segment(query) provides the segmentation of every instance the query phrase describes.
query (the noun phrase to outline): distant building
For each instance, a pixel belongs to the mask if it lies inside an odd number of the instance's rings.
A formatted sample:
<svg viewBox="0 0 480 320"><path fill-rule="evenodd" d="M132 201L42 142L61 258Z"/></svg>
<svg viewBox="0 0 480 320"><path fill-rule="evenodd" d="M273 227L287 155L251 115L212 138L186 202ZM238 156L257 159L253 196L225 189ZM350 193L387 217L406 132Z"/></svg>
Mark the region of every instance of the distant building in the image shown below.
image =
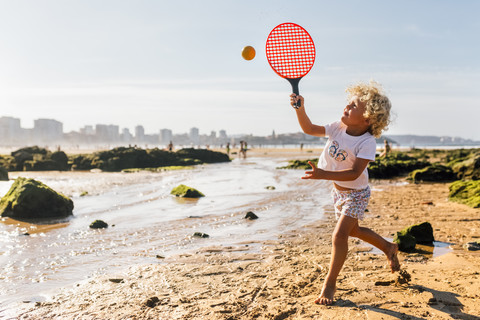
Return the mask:
<svg viewBox="0 0 480 320"><path fill-rule="evenodd" d="M195 145L199 145L200 141L199 129L194 127L195 128L191 128L190 131L189 137L192 144Z"/></svg>
<svg viewBox="0 0 480 320"><path fill-rule="evenodd" d="M20 119L11 117L0 117L0 142L5 145L7 144L14 143L21 141L23 134L22 129L20 123Z"/></svg>
<svg viewBox="0 0 480 320"><path fill-rule="evenodd" d="M121 141L125 143L129 143L133 141L134 139L133 135L130 132L128 128L124 128L122 131L121 137Z"/></svg>
<svg viewBox="0 0 480 320"><path fill-rule="evenodd" d="M159 139L160 143L164 145L168 145L173 139L173 135L172 130L168 129L162 129L160 130Z"/></svg>
<svg viewBox="0 0 480 320"><path fill-rule="evenodd" d="M111 125L97 124L95 128L95 132L96 136L100 143L101 142L117 142L119 139L119 126L117 125Z"/></svg>
<svg viewBox="0 0 480 320"><path fill-rule="evenodd" d="M33 136L34 141L43 143L52 142L61 142L63 139L63 124L57 120L51 119L38 119L34 121Z"/></svg>
<svg viewBox="0 0 480 320"><path fill-rule="evenodd" d="M228 138L227 134L225 130L220 130L219 133L219 139L223 140L227 140Z"/></svg>
<svg viewBox="0 0 480 320"><path fill-rule="evenodd" d="M140 142L144 142L145 140L145 131L143 126L139 125L135 127L135 141Z"/></svg>
<svg viewBox="0 0 480 320"><path fill-rule="evenodd" d="M95 130L92 125L88 125L84 126L84 127L80 129L80 133L84 135L95 135Z"/></svg>

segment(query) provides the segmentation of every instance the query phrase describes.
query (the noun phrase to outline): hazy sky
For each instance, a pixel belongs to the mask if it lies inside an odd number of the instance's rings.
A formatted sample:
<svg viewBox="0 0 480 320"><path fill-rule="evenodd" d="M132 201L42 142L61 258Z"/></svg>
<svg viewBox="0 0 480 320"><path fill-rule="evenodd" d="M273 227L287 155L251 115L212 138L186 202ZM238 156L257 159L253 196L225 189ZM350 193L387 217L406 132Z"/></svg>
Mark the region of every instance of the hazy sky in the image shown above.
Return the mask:
<svg viewBox="0 0 480 320"><path fill-rule="evenodd" d="M300 131L293 109L289 105L290 84L272 71L265 57L265 41L272 28L283 22L296 22L309 31L316 44L317 56L313 69L300 83L300 92L306 98L307 111L314 123L321 124L338 120L346 102L345 87L356 82L374 79L382 83L391 99L396 117L387 134L448 135L480 140L480 18L480 1L470 0L357 1L207 0L198 1L110 0L0 0L0 115L21 118L23 127L32 127L34 118L54 118L64 123L64 131L78 130L85 125L115 124L132 129L139 124L143 124L147 133L156 133L163 128L172 129L176 133L188 132L191 127L198 127L201 134L224 129L229 134L241 133L263 135ZM258 53L254 60L246 61L241 58L241 49L248 44L254 46Z"/></svg>

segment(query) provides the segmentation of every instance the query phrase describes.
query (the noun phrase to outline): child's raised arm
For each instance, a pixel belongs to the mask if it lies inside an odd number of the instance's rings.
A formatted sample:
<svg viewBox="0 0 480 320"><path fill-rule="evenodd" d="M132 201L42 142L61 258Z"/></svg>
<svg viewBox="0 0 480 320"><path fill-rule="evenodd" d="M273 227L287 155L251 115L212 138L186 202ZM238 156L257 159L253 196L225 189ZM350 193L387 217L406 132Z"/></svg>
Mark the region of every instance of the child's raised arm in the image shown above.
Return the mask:
<svg viewBox="0 0 480 320"><path fill-rule="evenodd" d="M325 127L313 124L312 123L306 113L304 106L304 99L301 95L291 94L290 99L291 104L296 110L297 118L300 125L304 133L309 135L322 137L325 136ZM300 100L300 107L295 107L295 104Z"/></svg>

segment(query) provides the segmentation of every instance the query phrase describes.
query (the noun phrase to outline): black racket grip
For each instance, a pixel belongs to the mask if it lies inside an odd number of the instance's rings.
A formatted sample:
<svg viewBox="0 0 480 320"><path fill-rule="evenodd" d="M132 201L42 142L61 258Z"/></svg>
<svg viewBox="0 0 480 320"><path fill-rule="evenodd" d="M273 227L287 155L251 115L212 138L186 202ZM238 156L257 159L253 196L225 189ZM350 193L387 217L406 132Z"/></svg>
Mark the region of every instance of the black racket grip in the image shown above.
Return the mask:
<svg viewBox="0 0 480 320"><path fill-rule="evenodd" d="M302 78L297 78L291 79L287 78L287 79L290 83L292 87L292 92L297 95L299 95L299 82L301 79ZM296 109L297 109L301 106L301 102L299 101L298 100L295 104Z"/></svg>

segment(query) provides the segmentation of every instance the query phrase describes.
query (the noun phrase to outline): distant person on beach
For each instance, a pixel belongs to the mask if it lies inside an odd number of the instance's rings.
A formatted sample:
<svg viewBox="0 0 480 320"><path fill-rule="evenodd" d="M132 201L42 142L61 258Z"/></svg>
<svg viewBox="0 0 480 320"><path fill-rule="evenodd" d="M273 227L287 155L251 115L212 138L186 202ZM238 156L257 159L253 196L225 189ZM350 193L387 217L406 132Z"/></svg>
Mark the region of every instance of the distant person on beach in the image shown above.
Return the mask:
<svg viewBox="0 0 480 320"><path fill-rule="evenodd" d="M230 155L230 143L227 143L226 148L227 155Z"/></svg>
<svg viewBox="0 0 480 320"><path fill-rule="evenodd" d="M168 151L172 152L173 150L173 144L171 140L170 143L168 145Z"/></svg>
<svg viewBox="0 0 480 320"><path fill-rule="evenodd" d="M239 157L244 157L242 158L246 159L247 143L248 142L241 140L243 141L240 141Z"/></svg>
<svg viewBox="0 0 480 320"><path fill-rule="evenodd" d="M362 220L370 197L367 166L369 162L375 160L376 150L376 140L387 127L390 122L390 114L391 104L389 100L384 94L381 87L376 81L351 86L346 89L349 101L342 114L341 120L324 126L312 124L305 111L304 98L299 95L291 94L290 104L296 109L296 114L302 130L307 134L320 137L327 136L328 140L318 162L318 167L310 161L311 170L305 172L303 179L320 179L333 181L332 195L337 222L332 238L332 252L330 266L320 296L314 301L318 304L329 305L333 303L334 296L336 289L336 280L344 264L348 251L348 240L350 236L358 238L371 244L384 252L388 260L392 272L400 271L400 265L397 257L398 245L388 241L369 228L359 226L358 220ZM300 100L300 107L295 105Z"/></svg>
<svg viewBox="0 0 480 320"><path fill-rule="evenodd" d="M384 150L380 155L380 157L385 157L391 152L391 148L389 143L387 139L385 139L384 142Z"/></svg>

